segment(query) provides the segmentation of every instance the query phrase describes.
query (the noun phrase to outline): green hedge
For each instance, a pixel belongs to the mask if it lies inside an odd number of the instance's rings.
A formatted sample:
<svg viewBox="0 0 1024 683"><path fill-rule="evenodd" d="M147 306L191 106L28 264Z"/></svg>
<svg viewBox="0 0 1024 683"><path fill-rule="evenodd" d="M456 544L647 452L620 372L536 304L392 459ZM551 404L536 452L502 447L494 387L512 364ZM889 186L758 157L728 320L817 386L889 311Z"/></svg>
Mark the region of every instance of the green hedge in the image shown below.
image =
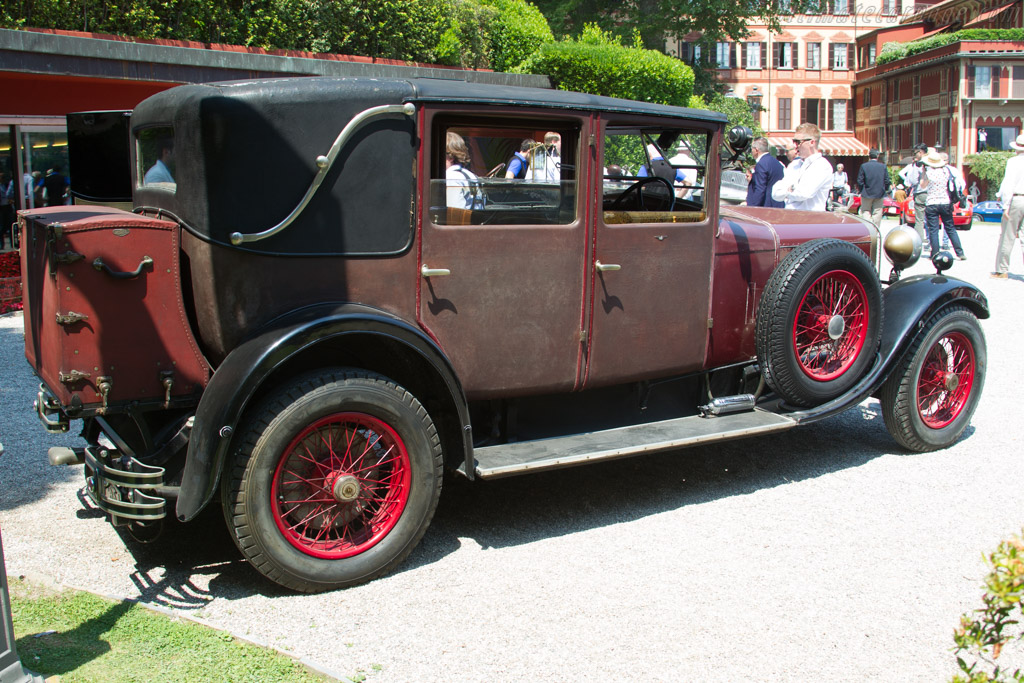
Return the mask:
<svg viewBox="0 0 1024 683"><path fill-rule="evenodd" d="M272 49L286 49L347 54L475 68L488 67L504 71L519 65L543 43L554 39L546 20L537 8L522 0L307 0L9 0L0 5L0 28L32 27L94 32L151 39L158 38L234 44Z"/></svg>
<svg viewBox="0 0 1024 683"><path fill-rule="evenodd" d="M1024 29L966 29L950 33L940 34L921 40L905 43L892 42L884 44L882 49L876 60L876 64L884 64L960 41L971 40L1024 40Z"/></svg>
<svg viewBox="0 0 1024 683"><path fill-rule="evenodd" d="M694 76L692 69L681 61L657 51L623 46L606 34L601 35L596 28L590 27L579 40L567 40L544 44L515 71L548 75L553 85L560 89L655 103L687 107L693 92Z"/></svg>

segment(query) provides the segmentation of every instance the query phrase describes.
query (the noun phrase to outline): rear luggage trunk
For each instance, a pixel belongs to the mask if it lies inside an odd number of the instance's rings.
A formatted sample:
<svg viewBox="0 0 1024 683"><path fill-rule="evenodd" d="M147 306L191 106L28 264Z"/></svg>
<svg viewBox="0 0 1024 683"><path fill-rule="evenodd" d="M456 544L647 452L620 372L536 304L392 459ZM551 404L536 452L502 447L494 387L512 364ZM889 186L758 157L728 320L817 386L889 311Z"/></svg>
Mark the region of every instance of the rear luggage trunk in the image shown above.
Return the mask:
<svg viewBox="0 0 1024 683"><path fill-rule="evenodd" d="M21 212L18 220L21 233L26 345L26 357L67 417L77 418L123 412L194 405L208 381L211 370L192 335L181 290L177 223L99 206L63 206Z"/></svg>

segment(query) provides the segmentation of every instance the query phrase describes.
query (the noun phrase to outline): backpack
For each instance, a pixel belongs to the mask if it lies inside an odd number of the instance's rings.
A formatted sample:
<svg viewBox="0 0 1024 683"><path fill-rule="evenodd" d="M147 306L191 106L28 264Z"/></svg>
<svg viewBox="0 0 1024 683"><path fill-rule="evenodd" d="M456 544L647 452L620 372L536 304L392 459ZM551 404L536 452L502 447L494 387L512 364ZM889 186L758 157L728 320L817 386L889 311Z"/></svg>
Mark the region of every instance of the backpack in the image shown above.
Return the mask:
<svg viewBox="0 0 1024 683"><path fill-rule="evenodd" d="M966 197L958 186L955 177L947 166L948 181L947 179L947 193L950 199L950 205L959 206L966 209L968 201Z"/></svg>
<svg viewBox="0 0 1024 683"><path fill-rule="evenodd" d="M468 193L472 195L472 199L467 208L478 210L485 208L486 204L486 199L480 181L476 176L471 174L464 169L459 167L457 171L463 175L467 180L468 186L463 189L464 197Z"/></svg>

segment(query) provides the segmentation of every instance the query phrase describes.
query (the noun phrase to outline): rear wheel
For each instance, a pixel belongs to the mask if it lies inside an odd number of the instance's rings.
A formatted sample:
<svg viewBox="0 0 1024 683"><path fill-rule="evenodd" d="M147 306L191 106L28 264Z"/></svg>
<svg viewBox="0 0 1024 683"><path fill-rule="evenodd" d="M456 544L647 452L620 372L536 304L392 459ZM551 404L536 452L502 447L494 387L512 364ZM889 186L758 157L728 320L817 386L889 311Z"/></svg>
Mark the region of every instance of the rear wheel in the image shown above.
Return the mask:
<svg viewBox="0 0 1024 683"><path fill-rule="evenodd" d="M436 508L441 486L441 448L432 420L414 396L387 378L369 372L337 370L303 376L277 391L254 412L242 434L234 465L224 478L222 491L226 521L240 550L255 568L273 581L291 589L308 592L344 587L368 581L394 568L411 552L426 530Z"/></svg>
<svg viewBox="0 0 1024 683"><path fill-rule="evenodd" d="M865 254L856 246L840 240L823 239L808 242L798 247L784 259L768 281L760 302L755 339L758 359L767 384L789 403L798 406L814 406L836 397L852 387L870 365L879 343L882 320L881 292L877 274Z"/></svg>
<svg viewBox="0 0 1024 683"><path fill-rule="evenodd" d="M967 426L979 401L984 382L987 360L986 342L978 320L969 310L961 306L954 306L943 310L933 316L882 387L880 395L884 420L888 431L902 446L913 451L922 452L948 447L958 440Z"/></svg>

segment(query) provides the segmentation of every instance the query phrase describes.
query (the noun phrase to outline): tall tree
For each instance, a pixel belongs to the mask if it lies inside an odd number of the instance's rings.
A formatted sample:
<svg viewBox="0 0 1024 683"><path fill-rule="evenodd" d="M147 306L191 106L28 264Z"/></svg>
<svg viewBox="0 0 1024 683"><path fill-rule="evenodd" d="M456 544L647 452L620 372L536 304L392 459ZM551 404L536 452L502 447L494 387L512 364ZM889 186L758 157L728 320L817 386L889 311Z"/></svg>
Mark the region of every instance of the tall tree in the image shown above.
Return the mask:
<svg viewBox="0 0 1024 683"><path fill-rule="evenodd" d="M752 21L767 23L771 29L778 30L781 16L797 12L801 7L821 0L624 0L609 7L609 3L598 0L533 0L548 20L555 34L579 35L586 23L596 23L604 29L626 37L638 31L646 48L662 50L667 36L685 36L693 32L701 32L705 41L710 42L728 38L734 40L744 37L747 33L746 24Z"/></svg>

